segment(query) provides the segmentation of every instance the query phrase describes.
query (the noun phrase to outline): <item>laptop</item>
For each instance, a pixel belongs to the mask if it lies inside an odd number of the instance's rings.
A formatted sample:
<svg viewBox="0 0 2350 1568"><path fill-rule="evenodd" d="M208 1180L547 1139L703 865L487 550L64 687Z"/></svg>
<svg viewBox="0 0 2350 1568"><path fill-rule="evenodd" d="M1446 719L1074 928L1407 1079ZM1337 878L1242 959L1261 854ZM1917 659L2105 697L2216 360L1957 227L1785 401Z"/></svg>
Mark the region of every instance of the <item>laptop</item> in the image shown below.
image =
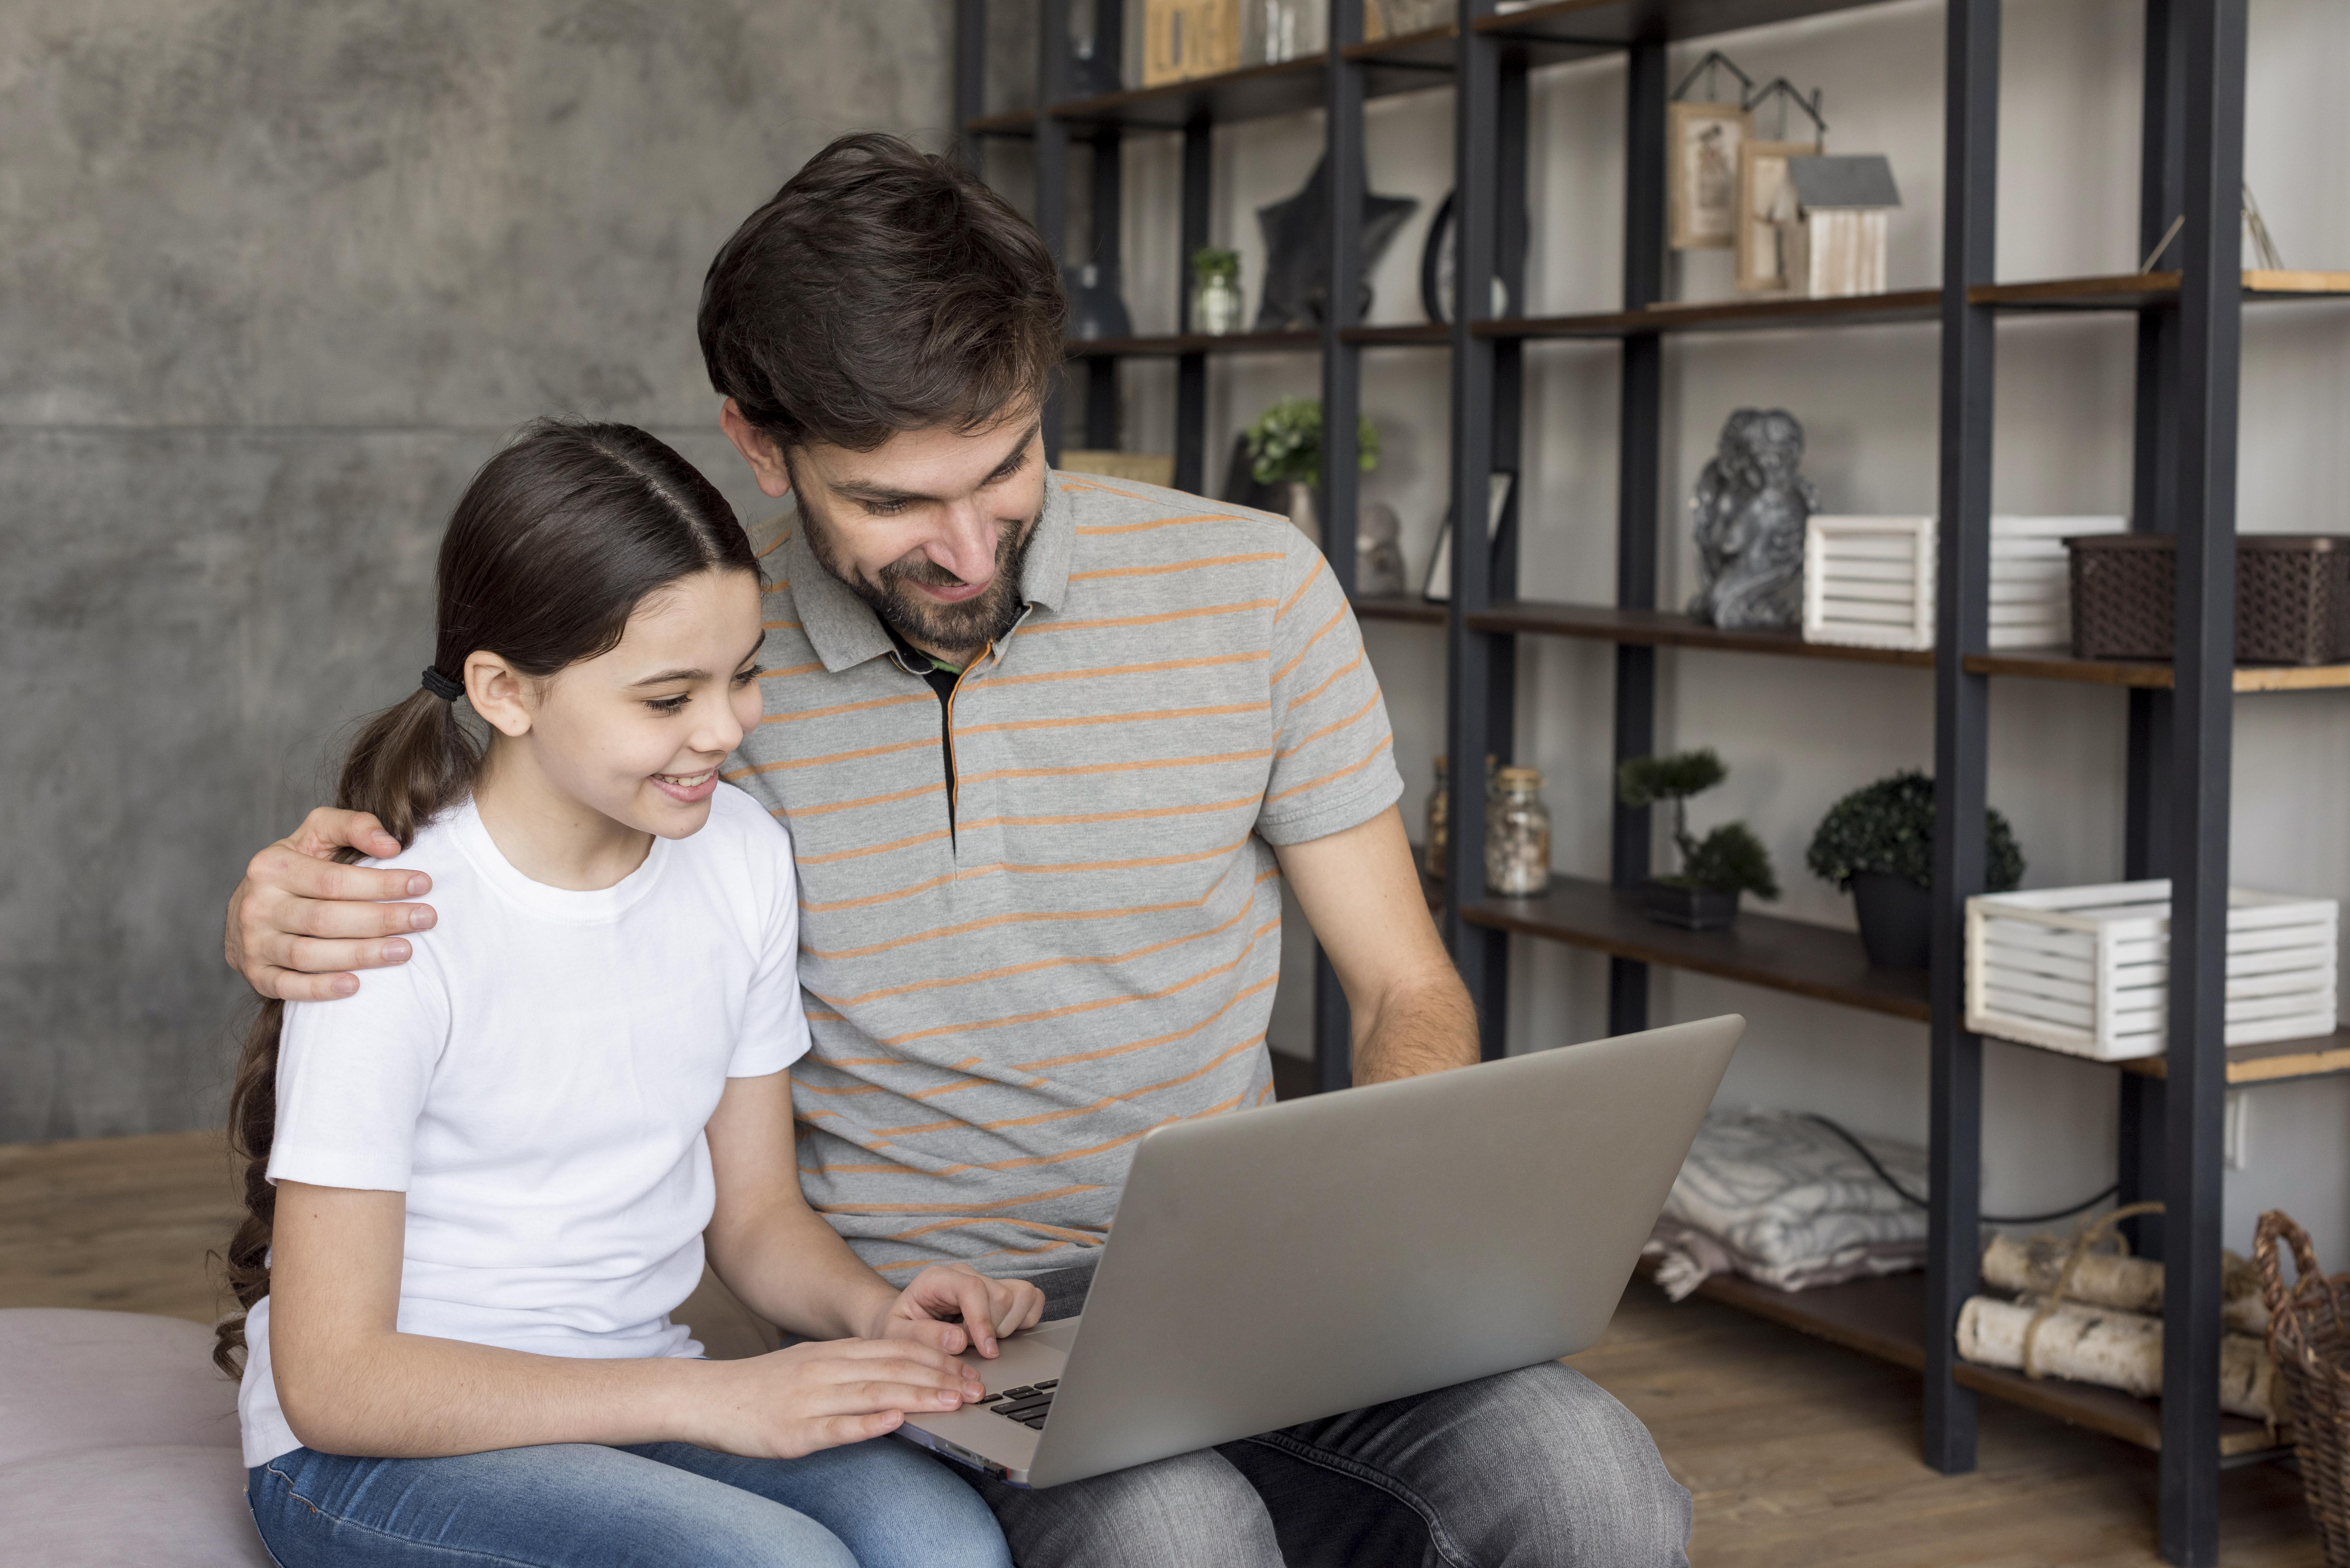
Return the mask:
<svg viewBox="0 0 2350 1568"><path fill-rule="evenodd" d="M1603 1334L1745 1025L1731 1015L1158 1128L1141 1141L1082 1314L1006 1338L996 1359L964 1355L984 1381L984 1399L948 1414L910 1414L896 1435L1014 1485L1045 1488L1571 1355Z"/></svg>

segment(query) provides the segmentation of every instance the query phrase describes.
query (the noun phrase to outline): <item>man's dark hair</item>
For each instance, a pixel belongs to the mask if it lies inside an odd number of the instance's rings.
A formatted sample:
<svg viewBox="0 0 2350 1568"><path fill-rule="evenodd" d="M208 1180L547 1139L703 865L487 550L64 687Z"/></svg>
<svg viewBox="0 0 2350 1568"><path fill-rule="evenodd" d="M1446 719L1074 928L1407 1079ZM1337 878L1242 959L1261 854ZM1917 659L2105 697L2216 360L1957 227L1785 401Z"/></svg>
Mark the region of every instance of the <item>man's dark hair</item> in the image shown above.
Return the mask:
<svg viewBox="0 0 2350 1568"><path fill-rule="evenodd" d="M1055 266L1037 230L963 167L887 134L859 133L840 137L805 165L723 244L706 275L697 327L713 389L734 400L748 421L788 447L817 442L868 452L903 431L942 427L976 431L1021 403L1040 403L1062 361L1066 300Z"/></svg>

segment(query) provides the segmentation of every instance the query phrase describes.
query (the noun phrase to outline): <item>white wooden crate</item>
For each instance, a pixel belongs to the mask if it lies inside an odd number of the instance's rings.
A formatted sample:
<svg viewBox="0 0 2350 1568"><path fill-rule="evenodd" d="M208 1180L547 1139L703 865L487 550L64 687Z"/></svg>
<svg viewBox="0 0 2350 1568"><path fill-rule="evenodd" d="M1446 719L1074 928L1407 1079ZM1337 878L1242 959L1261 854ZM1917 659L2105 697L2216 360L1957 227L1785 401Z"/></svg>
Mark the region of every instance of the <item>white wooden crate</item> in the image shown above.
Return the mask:
<svg viewBox="0 0 2350 1568"><path fill-rule="evenodd" d="M1936 520L1929 517L1823 515L1809 518L1805 553L1804 639L1810 642L1909 649L1930 649L1935 643ZM1991 649L2064 645L2071 640L2069 563L2063 539L2074 535L2124 532L2127 520L2118 516L1997 516L1991 522L1988 645Z"/></svg>
<svg viewBox="0 0 2350 1568"><path fill-rule="evenodd" d="M2169 882L2150 881L1973 897L1967 901L1967 1026L1970 1031L2103 1060L2121 1060L2161 1054L2166 1047ZM2329 1034L2336 1028L2338 901L2230 890L2223 1042L2230 1046Z"/></svg>

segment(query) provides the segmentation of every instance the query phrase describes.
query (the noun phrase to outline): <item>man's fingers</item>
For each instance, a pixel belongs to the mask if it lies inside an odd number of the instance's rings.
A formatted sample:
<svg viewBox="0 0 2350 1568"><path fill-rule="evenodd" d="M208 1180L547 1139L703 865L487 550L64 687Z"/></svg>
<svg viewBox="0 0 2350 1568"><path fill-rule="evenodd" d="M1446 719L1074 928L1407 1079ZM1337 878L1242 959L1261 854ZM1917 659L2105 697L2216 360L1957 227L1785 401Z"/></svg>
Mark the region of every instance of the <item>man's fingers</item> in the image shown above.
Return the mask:
<svg viewBox="0 0 2350 1568"><path fill-rule="evenodd" d="M356 976L348 973L308 974L275 967L262 970L250 980L258 995L286 1002L318 1002L338 1000L356 993L359 984Z"/></svg>
<svg viewBox="0 0 2350 1568"><path fill-rule="evenodd" d="M983 1355L992 1357L997 1354L993 1322L995 1314L991 1298L991 1281L974 1272L951 1274L941 1282L951 1289L953 1305L958 1310L973 1345Z"/></svg>
<svg viewBox="0 0 2350 1568"><path fill-rule="evenodd" d="M340 848L352 848L373 857L387 857L399 852L399 843L372 814L327 807L314 808L286 843L303 856L324 858Z"/></svg>
<svg viewBox="0 0 2350 1568"><path fill-rule="evenodd" d="M287 936L273 932L267 940L248 944L248 956L265 965L309 974L327 974L394 966L407 962L412 955L412 946L404 939L390 939L376 941L340 941Z"/></svg>
<svg viewBox="0 0 2350 1568"><path fill-rule="evenodd" d="M264 848L248 865L245 879L255 888L305 898L376 902L421 897L430 890L431 877L422 872L404 869L350 866L306 855L290 840Z"/></svg>
<svg viewBox="0 0 2350 1568"><path fill-rule="evenodd" d="M341 940L391 938L430 929L438 922L433 907L421 904L359 902L281 896L267 907L270 929L292 936Z"/></svg>
<svg viewBox="0 0 2350 1568"><path fill-rule="evenodd" d="M1005 1282L1003 1287L1007 1296L996 1319L998 1334L1008 1335L1034 1325L1040 1317L1045 1297L1040 1288L1024 1282Z"/></svg>

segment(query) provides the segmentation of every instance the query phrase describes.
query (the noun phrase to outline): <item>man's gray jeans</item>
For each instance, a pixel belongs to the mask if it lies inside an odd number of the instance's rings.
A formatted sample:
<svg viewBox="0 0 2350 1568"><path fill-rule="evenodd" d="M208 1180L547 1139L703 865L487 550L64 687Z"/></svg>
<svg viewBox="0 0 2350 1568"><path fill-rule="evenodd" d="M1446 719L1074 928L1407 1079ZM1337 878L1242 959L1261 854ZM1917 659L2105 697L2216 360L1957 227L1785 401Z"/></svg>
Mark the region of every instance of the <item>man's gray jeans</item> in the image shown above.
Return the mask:
<svg viewBox="0 0 2350 1568"><path fill-rule="evenodd" d="M1668 1472L1646 1428L1610 1395L1569 1367L1553 1362L1044 1490L1012 1488L941 1459L987 1498L1020 1568L1685 1568L1690 1496ZM1079 1311L1091 1271L1071 1269L1035 1280L1047 1293L1047 1320Z"/></svg>

